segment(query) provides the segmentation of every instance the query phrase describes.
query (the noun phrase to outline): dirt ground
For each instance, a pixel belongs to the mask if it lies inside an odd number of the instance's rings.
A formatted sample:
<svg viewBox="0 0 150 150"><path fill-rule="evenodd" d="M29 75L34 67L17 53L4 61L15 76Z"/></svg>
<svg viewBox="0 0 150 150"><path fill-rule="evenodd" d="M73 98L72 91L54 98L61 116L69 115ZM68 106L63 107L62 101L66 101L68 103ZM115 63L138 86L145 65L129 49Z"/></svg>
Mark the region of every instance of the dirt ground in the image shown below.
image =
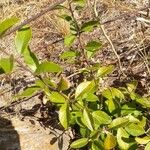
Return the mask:
<svg viewBox="0 0 150 150"><path fill-rule="evenodd" d="M116 65L116 71L106 79L104 86L108 86L112 85L117 87L131 80L138 80L139 84L138 89L138 93L145 96L150 96L150 12L150 0L98 0L97 7L97 12L107 34L111 40L120 58L124 73L126 74L126 78L122 77L118 77L118 73L119 67L115 56L109 43L103 34L100 28L98 28L89 34L84 34L82 37L84 45L91 39L96 39L102 41L103 45L103 49L95 56L94 61L103 64L103 65L112 64ZM35 128L39 129L42 137L44 127L48 124L48 127L52 125L50 117L46 117L47 109L43 106L39 97L28 100L22 103L20 102L14 103L11 96L23 90L24 87L31 85L35 78L17 66L15 71L10 77L0 76L0 111L1 117L9 119L13 122L15 117L16 119L21 121L25 116L29 116L23 122L29 124L36 124L29 126L33 133ZM55 11L50 12L35 20L30 23L33 34L33 38L30 44L31 48L41 60L50 60L58 63L64 66L67 75L71 75L76 69L73 65L69 65L65 62L59 60L60 54L66 49L63 44L63 38L69 31L69 25L64 21L57 18L56 14L64 12ZM21 21L28 19L56 1L52 0L0 0L0 21L14 15L20 18ZM12 34L0 40L0 49L4 49L11 54L15 55L16 59L22 60L20 56L16 52L14 42L14 34ZM86 7L83 12L79 15L75 12L75 16L79 22L84 22L89 19L93 19L94 16L92 7L95 0L89 0ZM39 122L39 120L35 118L40 118L44 115L46 119L42 122L45 126L36 126ZM0 52L0 57L6 56L4 53ZM19 126L22 126L22 121L20 122ZM34 117L34 121L32 121L32 117ZM21 140L25 142L25 139ZM42 150L48 150L46 148ZM149 10L146 8L149 7Z"/></svg>

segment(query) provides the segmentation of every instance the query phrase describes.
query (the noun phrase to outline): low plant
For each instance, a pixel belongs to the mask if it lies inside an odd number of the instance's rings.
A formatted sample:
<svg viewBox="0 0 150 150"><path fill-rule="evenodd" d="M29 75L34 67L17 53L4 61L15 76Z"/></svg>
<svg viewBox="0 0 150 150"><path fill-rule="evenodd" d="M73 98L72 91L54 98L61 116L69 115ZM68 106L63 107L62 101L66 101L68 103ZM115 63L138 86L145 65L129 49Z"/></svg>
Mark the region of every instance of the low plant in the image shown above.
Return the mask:
<svg viewBox="0 0 150 150"><path fill-rule="evenodd" d="M16 51L23 57L25 65L15 59L12 55L9 58L0 58L0 73L3 74L10 75L16 62L27 71L29 71L35 78L34 84L32 86L28 87L21 93L20 93L14 97L18 99L26 97L29 97L38 92L44 93L44 98L47 102L49 101L55 105L58 112L58 118L61 126L67 131L71 127L75 134L73 140L70 144L70 149L84 149L99 150L108 149L134 150L142 146L147 150L150 150L150 142L149 117L150 99L136 94L137 80L126 84L126 87L118 87L120 88L111 87L103 88L101 84L105 77L111 73L112 73L115 67L111 65L107 66L101 66L101 64L93 62L92 59L96 52L102 49L102 43L97 40L95 41L91 40L85 46L80 36L85 33L87 34L99 26L99 20L91 20L84 23L78 23L78 22L74 15L74 10L78 11L82 11L86 2L85 0L73 0L68 3L68 7L64 7L63 5L59 5L56 9L63 9L68 13L58 16L70 23L70 33L64 37L64 43L67 50L60 55L60 60L79 66L76 72L68 77L60 76L64 69L60 65L50 61L44 61L40 62L36 56L31 50L29 44L32 36L32 32L30 26L25 26L17 31L15 38ZM19 21L19 19L15 17L4 20L0 25L0 34L1 36L11 27ZM80 80L72 84L70 80L75 75L79 76ZM74 46L75 41L79 46L74 50ZM54 74L59 74L58 77L53 78ZM50 72L50 76L46 75Z"/></svg>

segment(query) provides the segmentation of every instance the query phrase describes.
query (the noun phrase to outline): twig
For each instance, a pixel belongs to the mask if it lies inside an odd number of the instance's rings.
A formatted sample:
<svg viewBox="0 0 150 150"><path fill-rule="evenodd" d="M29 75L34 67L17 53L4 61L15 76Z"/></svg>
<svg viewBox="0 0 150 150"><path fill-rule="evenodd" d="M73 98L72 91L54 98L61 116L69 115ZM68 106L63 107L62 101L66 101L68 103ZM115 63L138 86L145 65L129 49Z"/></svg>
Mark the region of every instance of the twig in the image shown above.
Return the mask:
<svg viewBox="0 0 150 150"><path fill-rule="evenodd" d="M103 26L100 22L100 27L105 37L109 43L112 49L112 50L114 53L118 61L119 66L121 73L125 76L126 76L123 71L122 65L120 59L119 55L118 55L116 50L111 40L107 34L104 28L104 24ZM99 0L95 0L94 9L95 17L98 18L98 15L96 7L97 5L97 1Z"/></svg>
<svg viewBox="0 0 150 150"><path fill-rule="evenodd" d="M52 5L51 5L37 14L34 16L33 16L27 20L24 21L19 25L15 27L11 30L10 30L3 35L2 37L5 37L13 33L18 30L24 26L37 19L50 11L54 10L56 6L61 4L65 2L67 0L59 0L59 1L55 3Z"/></svg>

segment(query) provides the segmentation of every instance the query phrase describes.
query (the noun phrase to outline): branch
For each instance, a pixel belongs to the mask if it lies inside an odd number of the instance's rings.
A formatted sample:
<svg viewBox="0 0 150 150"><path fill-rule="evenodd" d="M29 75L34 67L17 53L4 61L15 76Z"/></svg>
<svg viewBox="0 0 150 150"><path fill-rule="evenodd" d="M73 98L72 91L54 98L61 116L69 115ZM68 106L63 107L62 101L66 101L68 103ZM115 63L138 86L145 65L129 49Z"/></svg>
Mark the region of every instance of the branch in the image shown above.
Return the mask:
<svg viewBox="0 0 150 150"><path fill-rule="evenodd" d="M15 32L24 26L28 24L33 21L42 16L50 11L54 10L56 6L61 4L65 2L67 0L59 0L59 1L55 3L52 5L51 5L45 9L38 13L34 16L33 16L27 20L24 21L19 25L15 27L11 30L8 31L1 37L5 37Z"/></svg>

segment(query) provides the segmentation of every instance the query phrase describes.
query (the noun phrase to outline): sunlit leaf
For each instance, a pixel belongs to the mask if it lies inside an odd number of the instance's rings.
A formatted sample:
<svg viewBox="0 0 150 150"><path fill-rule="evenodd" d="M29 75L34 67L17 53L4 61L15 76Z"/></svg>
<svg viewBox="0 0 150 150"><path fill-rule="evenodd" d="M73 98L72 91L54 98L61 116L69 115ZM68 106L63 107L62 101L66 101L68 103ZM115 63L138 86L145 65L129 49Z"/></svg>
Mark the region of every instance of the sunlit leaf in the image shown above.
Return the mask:
<svg viewBox="0 0 150 150"><path fill-rule="evenodd" d="M9 58L1 58L0 61L0 74L5 73L9 73L7 74L11 73L12 69L13 71L14 62L14 58L12 54Z"/></svg>
<svg viewBox="0 0 150 150"><path fill-rule="evenodd" d="M93 81L86 81L81 83L80 83L76 89L75 96L75 98L77 98L84 95L86 93L90 93L92 90L93 92L93 90L95 87L95 82Z"/></svg>
<svg viewBox="0 0 150 150"><path fill-rule="evenodd" d="M94 140L92 143L91 148L91 150L104 150L104 147L102 141L98 140Z"/></svg>
<svg viewBox="0 0 150 150"><path fill-rule="evenodd" d="M76 53L73 51L65 51L67 52L63 52L60 56L61 59L74 59L76 57Z"/></svg>
<svg viewBox="0 0 150 150"><path fill-rule="evenodd" d="M103 77L109 74L114 70L114 66L112 65L108 65L110 66L103 66L98 69L97 74L98 77Z"/></svg>
<svg viewBox="0 0 150 150"><path fill-rule="evenodd" d="M117 117L119 118L114 119L111 123L109 127L112 128L117 128L124 127L129 123L129 119L127 118L123 118L119 117L121 118Z"/></svg>
<svg viewBox="0 0 150 150"><path fill-rule="evenodd" d="M146 146L144 150L150 150L150 141Z"/></svg>
<svg viewBox="0 0 150 150"><path fill-rule="evenodd" d="M97 21L90 21L85 23L84 23L81 28L82 31L85 32L89 32L93 30L95 26L96 28L99 24L99 22Z"/></svg>
<svg viewBox="0 0 150 150"><path fill-rule="evenodd" d="M32 32L30 27L24 26L26 27L24 27L17 31L17 33L15 39L15 43L17 51L19 54L22 54L27 47L28 47L29 43L30 40L32 36Z"/></svg>
<svg viewBox="0 0 150 150"><path fill-rule="evenodd" d="M86 0L73 0L73 2L74 2L81 7L84 7L86 3Z"/></svg>
<svg viewBox="0 0 150 150"><path fill-rule="evenodd" d="M66 98L61 94L57 92L51 92L50 96L48 97L51 102L56 103L65 103L66 102Z"/></svg>
<svg viewBox="0 0 150 150"><path fill-rule="evenodd" d="M124 150L128 150L130 147L134 142L129 139L129 135L123 128L119 128L117 131L117 141L120 149Z"/></svg>
<svg viewBox="0 0 150 150"><path fill-rule="evenodd" d="M69 89L71 85L70 81L66 78L65 77L61 77L61 78L58 84L57 89L60 91L64 91Z"/></svg>
<svg viewBox="0 0 150 150"><path fill-rule="evenodd" d="M130 124L125 126L125 130L131 135L134 136L139 136L144 134L145 132L144 128L141 126L137 124L133 123Z"/></svg>
<svg viewBox="0 0 150 150"><path fill-rule="evenodd" d="M105 103L107 107L106 107L111 114L114 114L119 113L120 109L119 108L119 104L115 101L117 100L111 99L109 99L105 101Z"/></svg>
<svg viewBox="0 0 150 150"><path fill-rule="evenodd" d="M107 133L107 135L104 141L104 148L107 150L113 149L116 145L116 140L115 135L114 137L111 133Z"/></svg>
<svg viewBox="0 0 150 150"><path fill-rule="evenodd" d="M135 92L135 91L137 87L138 82L137 81L133 81L131 82L126 84L127 86L128 91L131 93L131 92Z"/></svg>
<svg viewBox="0 0 150 150"><path fill-rule="evenodd" d="M108 124L112 121L110 116L104 112L99 110L95 111L92 113L92 115L99 123L100 124Z"/></svg>
<svg viewBox="0 0 150 150"><path fill-rule="evenodd" d="M99 99L95 94L91 93L87 94L85 97L86 101L90 102L94 102L99 101ZM84 97L83 96L83 98L84 98Z"/></svg>
<svg viewBox="0 0 150 150"><path fill-rule="evenodd" d="M25 89L22 93L20 93L14 97L20 98L33 96L32 95L34 94L40 90L41 90L41 88L37 86L31 86L33 87L29 87Z"/></svg>
<svg viewBox="0 0 150 150"><path fill-rule="evenodd" d="M92 41L88 42L85 48L87 51L94 52L99 50L102 46L103 45L99 42L95 41Z"/></svg>
<svg viewBox="0 0 150 150"><path fill-rule="evenodd" d="M91 114L90 113L87 109L84 109L83 112L83 117L85 125L92 131L94 130L93 123L93 119Z"/></svg>
<svg viewBox="0 0 150 150"><path fill-rule="evenodd" d="M32 71L35 71L37 68L39 64L39 62L37 58L33 52L32 53L29 47L28 47L23 51L23 55L25 63L29 66L29 69L30 67Z"/></svg>
<svg viewBox="0 0 150 150"><path fill-rule="evenodd" d="M50 72L51 73L55 73L63 71L62 70L62 69L58 64L51 62L46 61L40 64L39 65L37 69L36 68L36 72L37 74Z"/></svg>
<svg viewBox="0 0 150 150"><path fill-rule="evenodd" d="M67 129L69 127L69 123L70 115L69 107L68 103L64 103L64 105L63 103L59 111L59 120L61 124L64 128L65 129Z"/></svg>
<svg viewBox="0 0 150 150"><path fill-rule="evenodd" d="M110 99L116 99L117 98L121 100L124 99L124 95L120 90L116 88L111 87L107 89L102 92L102 94L105 98Z"/></svg>
<svg viewBox="0 0 150 150"><path fill-rule="evenodd" d="M148 144L146 143L150 142L150 136L146 136L144 137L140 138L142 137L135 137L136 142L139 144Z"/></svg>
<svg viewBox="0 0 150 150"><path fill-rule="evenodd" d="M70 147L73 148L78 149L76 148L81 148L87 145L89 140L87 139L89 138L83 138L79 139L71 143Z"/></svg>
<svg viewBox="0 0 150 150"><path fill-rule="evenodd" d="M70 34L68 36L67 34L64 38L64 42L65 46L71 47L70 46L72 45L76 38L76 35Z"/></svg>
<svg viewBox="0 0 150 150"><path fill-rule="evenodd" d="M20 20L16 17L14 15L13 17L6 19L0 23L0 36L2 36L5 32L19 21Z"/></svg>

